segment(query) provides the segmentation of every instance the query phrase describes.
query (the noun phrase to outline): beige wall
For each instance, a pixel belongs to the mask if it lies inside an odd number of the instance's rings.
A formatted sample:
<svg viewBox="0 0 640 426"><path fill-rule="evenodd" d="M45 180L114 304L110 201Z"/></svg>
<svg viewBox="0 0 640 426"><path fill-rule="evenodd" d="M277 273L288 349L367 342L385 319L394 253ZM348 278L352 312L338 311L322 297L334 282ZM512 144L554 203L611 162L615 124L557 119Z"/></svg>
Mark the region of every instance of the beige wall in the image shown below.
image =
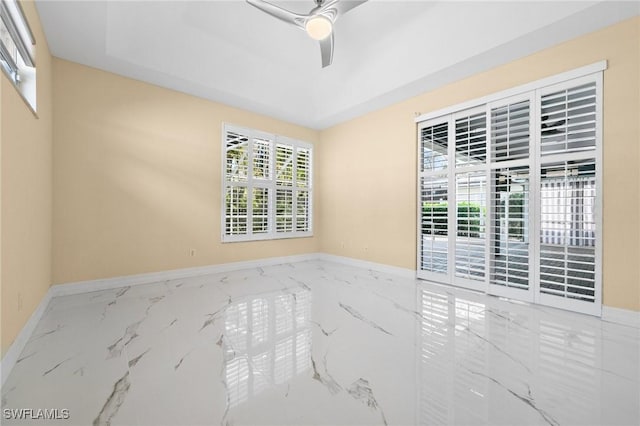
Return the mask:
<svg viewBox="0 0 640 426"><path fill-rule="evenodd" d="M637 264L640 257L640 148L640 131L638 124L640 113L640 18L636 18L559 45L538 53L322 131L319 154L322 158L318 180L321 229L321 251L351 257L413 269L416 263L416 174L417 154L415 112L426 113L605 59L609 61L609 68L604 74L604 190L603 213L604 250L603 259L603 304L614 307L640 310L640 276Z"/></svg>
<svg viewBox="0 0 640 426"><path fill-rule="evenodd" d="M51 224L52 186L51 182L52 162L51 58L35 7L32 2L23 2L23 8L36 40L37 86L37 119L4 74L0 72L1 96L1 202L2 206L1 227L1 282L2 306L1 323L3 356L47 291L51 283L51 249L52 233Z"/></svg>
<svg viewBox="0 0 640 426"><path fill-rule="evenodd" d="M54 59L54 206L53 283L61 283L254 259L317 252L318 237L310 238L243 243L221 243L221 134L223 122L237 124L314 143L318 142L318 132L59 59ZM191 248L197 249L194 257L188 256Z"/></svg>

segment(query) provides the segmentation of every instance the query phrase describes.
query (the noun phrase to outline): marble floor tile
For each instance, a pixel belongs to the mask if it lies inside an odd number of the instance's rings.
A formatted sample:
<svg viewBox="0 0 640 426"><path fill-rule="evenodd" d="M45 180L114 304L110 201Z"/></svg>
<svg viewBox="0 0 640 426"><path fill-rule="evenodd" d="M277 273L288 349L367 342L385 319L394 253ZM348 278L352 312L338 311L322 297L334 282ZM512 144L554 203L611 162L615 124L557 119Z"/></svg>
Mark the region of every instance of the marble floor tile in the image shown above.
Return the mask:
<svg viewBox="0 0 640 426"><path fill-rule="evenodd" d="M458 289L324 261L292 263L53 298L2 389L2 424L111 425L410 425L414 424L511 425L640 425L640 330L573 313L500 299ZM68 418L42 420L51 415Z"/></svg>

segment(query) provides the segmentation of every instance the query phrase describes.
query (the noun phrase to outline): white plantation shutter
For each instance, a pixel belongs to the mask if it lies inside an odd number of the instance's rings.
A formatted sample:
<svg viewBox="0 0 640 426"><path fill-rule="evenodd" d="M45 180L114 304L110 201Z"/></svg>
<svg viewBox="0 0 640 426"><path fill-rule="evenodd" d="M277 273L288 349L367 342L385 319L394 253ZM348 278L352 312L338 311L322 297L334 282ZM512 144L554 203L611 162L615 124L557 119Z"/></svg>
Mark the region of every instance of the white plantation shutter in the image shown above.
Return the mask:
<svg viewBox="0 0 640 426"><path fill-rule="evenodd" d="M602 64L595 64L579 71L556 76L503 93L486 97L474 106L471 102L445 109L441 114L431 113L418 120L418 277L485 291L491 294L599 315L601 311L601 208Z"/></svg>
<svg viewBox="0 0 640 426"><path fill-rule="evenodd" d="M294 147L290 145L277 144L276 149L276 181L277 185L286 186L293 186L293 176L294 154Z"/></svg>
<svg viewBox="0 0 640 426"><path fill-rule="evenodd" d="M226 135L226 180L231 181L246 181L248 178L249 141L250 137L246 134L229 131Z"/></svg>
<svg viewBox="0 0 640 426"><path fill-rule="evenodd" d="M35 42L31 31L22 10L21 6L17 0L4 0L0 5L0 19L4 28L1 43L5 47L7 51L15 50L25 64L30 67L35 67ZM13 57L15 62L18 62L18 58L14 53Z"/></svg>
<svg viewBox="0 0 640 426"><path fill-rule="evenodd" d="M539 135L540 139L539 194L539 253L536 267L539 278L539 296L541 303L596 314L601 313L600 218L600 189L601 123L602 75L594 75L565 82L539 91Z"/></svg>
<svg viewBox="0 0 640 426"><path fill-rule="evenodd" d="M248 188L247 184L249 176L249 161L250 137L247 132L242 132L230 131L226 133L225 146L225 164L226 168L225 175L226 184L225 191L225 235L246 235L249 229L248 218Z"/></svg>
<svg viewBox="0 0 640 426"><path fill-rule="evenodd" d="M492 170L491 203L493 214L490 241L490 259L491 270L490 283L506 287L527 290L529 286L529 242L528 209L530 204L529 195L530 182L528 165L519 167L503 168Z"/></svg>
<svg viewBox="0 0 640 426"><path fill-rule="evenodd" d="M486 161L486 115L484 111L473 115L456 119L455 124L455 141L456 167L471 165L484 164Z"/></svg>
<svg viewBox="0 0 640 426"><path fill-rule="evenodd" d="M447 274L448 254L448 190L447 176L437 176L423 177L421 181L421 208L420 239L421 243L420 264L420 270L444 274Z"/></svg>
<svg viewBox="0 0 640 426"><path fill-rule="evenodd" d="M235 241L304 236L311 236L312 162L312 145L290 139L225 124L223 134L224 145L223 196L223 241Z"/></svg>
<svg viewBox="0 0 640 426"><path fill-rule="evenodd" d="M293 229L293 189L282 189L278 188L276 191L276 232L291 232Z"/></svg>
<svg viewBox="0 0 640 426"><path fill-rule="evenodd" d="M0 67L24 99L35 113L37 104L37 95L36 91L37 75L35 56L35 41L33 34L25 17L19 0L1 0L0 5Z"/></svg>
<svg viewBox="0 0 640 426"><path fill-rule="evenodd" d="M595 301L595 238L596 224L595 220L596 198L595 159L588 160L559 162L542 165L541 178L540 278L541 292L563 297L588 301Z"/></svg>
<svg viewBox="0 0 640 426"><path fill-rule="evenodd" d="M309 207L310 209L309 200L309 192L305 190L298 190L297 193L296 211L297 209L296 218L296 231L308 231L309 227Z"/></svg>
<svg viewBox="0 0 640 426"><path fill-rule="evenodd" d="M453 259L455 263L454 276L458 285L474 289L480 287L485 280L486 250L486 238L485 229L486 213L487 153L487 116L485 107L480 107L458 113L453 115L455 168L451 173L455 191L455 204L451 205L450 216L454 219L455 233L453 252Z"/></svg>
<svg viewBox="0 0 640 426"><path fill-rule="evenodd" d="M295 208L296 212L295 221L296 222L295 229L299 232L307 232L310 228L310 194L309 189L311 186L311 178L310 174L311 166L311 153L310 149L297 147L296 150L296 172L294 177L296 189L296 193Z"/></svg>
<svg viewBox="0 0 640 426"><path fill-rule="evenodd" d="M595 149L596 143L596 82L592 81L588 83L547 94L541 97L541 112L540 116L541 126L541 152L543 156L559 153L564 153Z"/></svg>
<svg viewBox="0 0 640 426"><path fill-rule="evenodd" d="M225 229L226 235L246 235L248 230L247 190L247 186L227 186L225 197Z"/></svg>
<svg viewBox="0 0 640 426"><path fill-rule="evenodd" d="M310 177L311 157L310 150L306 148L297 148L296 165L297 174L296 175L296 180L297 186L305 188L309 186L310 182Z"/></svg>
<svg viewBox="0 0 640 426"><path fill-rule="evenodd" d="M269 217L270 195L270 188L253 187L252 224L253 234L269 233Z"/></svg>
<svg viewBox="0 0 640 426"><path fill-rule="evenodd" d="M448 123L444 122L436 125L423 128L420 135L420 158L421 172L440 170L447 168L448 156Z"/></svg>
<svg viewBox="0 0 640 426"><path fill-rule="evenodd" d="M493 103L490 107L491 170L490 175L490 207L491 217L489 230L489 262L490 266L489 283L492 294L518 298L532 302L534 297L531 286L533 268L531 256L532 250L531 242L533 230L530 211L533 204L531 194L531 167L532 155L531 140L533 132L531 115L533 98L530 94L518 96Z"/></svg>
<svg viewBox="0 0 640 426"><path fill-rule="evenodd" d="M270 140L259 138L254 138L253 143L253 175L254 179L268 181L271 179L271 157L273 142Z"/></svg>
<svg viewBox="0 0 640 426"><path fill-rule="evenodd" d="M420 270L425 272L446 275L448 271L448 236L449 232L448 215L448 204L449 200L448 177L444 169L448 167L449 132L448 128L449 123L445 121L422 125L419 131L420 180L419 193L419 260Z"/></svg>
<svg viewBox="0 0 640 426"><path fill-rule="evenodd" d="M485 223L486 201L486 175L484 171L466 173L460 173L456 175L456 210L455 273L457 277L475 280L484 280L485 270Z"/></svg>
<svg viewBox="0 0 640 426"><path fill-rule="evenodd" d="M529 157L530 121L530 103L527 99L526 101L519 102L498 107L491 110L491 144L492 162L506 161L520 159Z"/></svg>
<svg viewBox="0 0 640 426"><path fill-rule="evenodd" d="M253 137L253 160L252 173L253 179L252 210L251 217L253 234L266 234L270 231L269 221L271 190L269 186L272 176L272 161L273 141L267 138L261 137Z"/></svg>

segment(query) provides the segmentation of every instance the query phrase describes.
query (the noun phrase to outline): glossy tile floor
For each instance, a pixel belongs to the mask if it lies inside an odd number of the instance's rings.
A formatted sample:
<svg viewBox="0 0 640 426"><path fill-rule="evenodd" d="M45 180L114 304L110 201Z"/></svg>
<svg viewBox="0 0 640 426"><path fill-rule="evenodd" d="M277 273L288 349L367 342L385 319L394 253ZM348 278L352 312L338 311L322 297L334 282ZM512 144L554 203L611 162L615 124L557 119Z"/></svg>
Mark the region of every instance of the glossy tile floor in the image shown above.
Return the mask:
<svg viewBox="0 0 640 426"><path fill-rule="evenodd" d="M409 424L607 425L640 423L640 330L586 316L513 302L329 262L310 261L63 297L53 299L2 390L2 409L69 409L69 419L52 421L32 420L33 424L191 425L292 424ZM30 422L3 419L3 424L26 424Z"/></svg>

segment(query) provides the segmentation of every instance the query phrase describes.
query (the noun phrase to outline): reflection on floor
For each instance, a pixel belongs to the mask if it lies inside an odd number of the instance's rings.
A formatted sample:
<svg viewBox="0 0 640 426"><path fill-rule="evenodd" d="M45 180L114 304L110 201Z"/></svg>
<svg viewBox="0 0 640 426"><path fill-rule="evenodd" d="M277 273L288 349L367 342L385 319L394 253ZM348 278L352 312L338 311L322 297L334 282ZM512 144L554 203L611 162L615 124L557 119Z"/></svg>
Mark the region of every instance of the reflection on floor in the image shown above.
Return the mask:
<svg viewBox="0 0 640 426"><path fill-rule="evenodd" d="M322 261L310 261L54 298L2 390L3 424L221 425L258 424L519 424L640 424L640 330L581 315L513 302L428 283ZM66 408L70 418L47 421L14 419L59 414Z"/></svg>

